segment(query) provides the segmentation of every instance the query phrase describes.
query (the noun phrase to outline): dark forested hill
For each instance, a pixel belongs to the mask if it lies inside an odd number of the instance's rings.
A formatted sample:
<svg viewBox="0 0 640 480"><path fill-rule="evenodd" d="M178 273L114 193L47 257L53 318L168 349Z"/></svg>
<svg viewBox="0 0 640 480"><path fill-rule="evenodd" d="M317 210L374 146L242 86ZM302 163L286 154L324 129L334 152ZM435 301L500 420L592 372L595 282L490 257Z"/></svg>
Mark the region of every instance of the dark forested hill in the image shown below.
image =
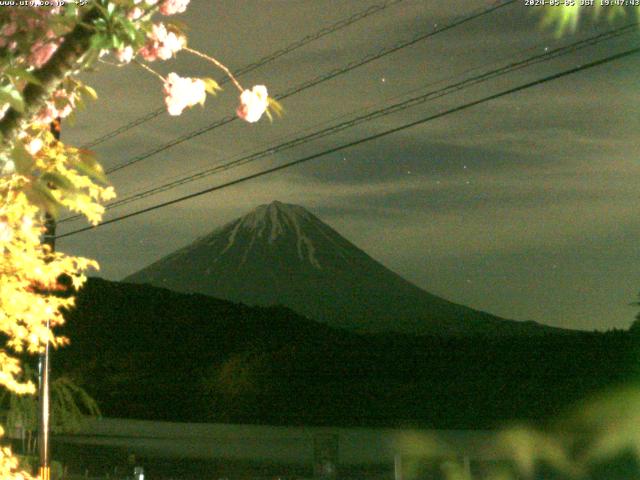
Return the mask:
<svg viewBox="0 0 640 480"><path fill-rule="evenodd" d="M639 362L636 336L623 332L602 334L581 333L527 337L415 337L397 334L362 335L337 329L306 319L283 307L249 307L196 294L182 294L154 287L91 279L78 295L77 308L67 314L66 332L72 345L54 352L53 369L73 373L98 400L106 416L183 421L388 426L411 425L442 428L486 428L515 418L544 419L593 391L636 377Z"/></svg>

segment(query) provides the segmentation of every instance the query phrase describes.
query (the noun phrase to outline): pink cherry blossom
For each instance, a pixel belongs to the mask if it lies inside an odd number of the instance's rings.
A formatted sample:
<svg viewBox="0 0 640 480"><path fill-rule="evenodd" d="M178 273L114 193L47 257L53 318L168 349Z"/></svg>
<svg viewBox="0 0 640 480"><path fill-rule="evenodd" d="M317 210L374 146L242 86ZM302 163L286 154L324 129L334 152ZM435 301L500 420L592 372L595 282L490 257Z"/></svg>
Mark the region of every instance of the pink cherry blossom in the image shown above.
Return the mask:
<svg viewBox="0 0 640 480"><path fill-rule="evenodd" d="M268 95L267 88L263 85L256 85L251 90L245 89L240 96L240 106L238 107L236 112L238 117L250 123L257 122L268 108Z"/></svg>
<svg viewBox="0 0 640 480"><path fill-rule="evenodd" d="M167 77L164 86L165 101L167 108L169 114L175 116L180 115L185 108L193 106L197 104L204 104L206 97L206 91L204 82L200 79L185 77L181 77L175 73L170 73Z"/></svg>
<svg viewBox="0 0 640 480"><path fill-rule="evenodd" d="M132 47L131 46L127 46L123 48L116 51L115 55L118 61L122 63L130 63L134 56L134 51Z"/></svg>
<svg viewBox="0 0 640 480"><path fill-rule="evenodd" d="M167 60L184 47L185 43L185 37L177 35L173 32L167 30L163 24L153 24L151 33L148 36L147 43L139 52L146 61L153 61L157 59Z"/></svg>
<svg viewBox="0 0 640 480"><path fill-rule="evenodd" d="M41 139L37 138L32 138L29 142L25 143L25 148L31 155L35 155L42 149L43 145L43 143Z"/></svg>
<svg viewBox="0 0 640 480"><path fill-rule="evenodd" d="M160 13L164 15L172 15L185 12L190 0L164 0L159 8Z"/></svg>
<svg viewBox="0 0 640 480"><path fill-rule="evenodd" d="M49 124L58 118L64 118L70 115L75 107L75 96L70 94L63 89L59 89L54 92L50 100L46 102L43 108L38 113L35 118L35 121L44 124Z"/></svg>
<svg viewBox="0 0 640 480"><path fill-rule="evenodd" d="M141 18L144 13L144 9L137 7L132 8L127 14L127 19L132 20L136 20L140 18Z"/></svg>
<svg viewBox="0 0 640 480"><path fill-rule="evenodd" d="M161 46L158 50L158 57L164 60L171 58L172 56L183 48L185 44L185 38L177 35L173 32L168 32L167 36Z"/></svg>
<svg viewBox="0 0 640 480"><path fill-rule="evenodd" d="M28 58L29 63L35 67L39 68L46 64L58 47L57 43L51 42L44 43L39 40L32 45L31 49L31 53Z"/></svg>
<svg viewBox="0 0 640 480"><path fill-rule="evenodd" d="M16 33L17 29L17 22L13 21L4 25L0 31L0 35L2 36L9 37Z"/></svg>
<svg viewBox="0 0 640 480"><path fill-rule="evenodd" d="M57 110L57 117L61 118L65 118L70 115L75 107L75 95L69 93L63 89L59 89L53 93L52 98L54 105Z"/></svg>
<svg viewBox="0 0 640 480"><path fill-rule="evenodd" d="M47 125L54 121L58 117L57 110L51 102L47 102L43 108L39 111L34 120L39 123Z"/></svg>

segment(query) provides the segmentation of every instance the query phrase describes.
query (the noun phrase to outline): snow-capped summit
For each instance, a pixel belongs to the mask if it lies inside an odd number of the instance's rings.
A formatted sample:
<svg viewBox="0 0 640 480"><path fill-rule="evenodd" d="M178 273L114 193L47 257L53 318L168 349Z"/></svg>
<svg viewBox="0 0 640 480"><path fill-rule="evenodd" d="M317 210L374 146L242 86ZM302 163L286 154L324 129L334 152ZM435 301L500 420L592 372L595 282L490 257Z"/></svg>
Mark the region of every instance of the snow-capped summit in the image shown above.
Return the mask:
<svg viewBox="0 0 640 480"><path fill-rule="evenodd" d="M334 326L365 331L394 331L417 334L454 334L477 333L507 334L544 331L545 327L529 322L525 323L506 320L453 303L429 293L408 282L373 259L303 207L275 201L264 205L200 238L190 245L163 258L125 279L133 283L147 283L177 291L199 293L252 305L284 305L312 319L328 323Z"/></svg>
<svg viewBox="0 0 640 480"><path fill-rule="evenodd" d="M243 230L251 233L251 240L250 245L254 245L256 240L266 240L270 244L274 244L279 238L283 238L292 231L295 235L296 250L300 260L306 260L316 268L322 268L315 256L315 248L312 241L304 233L305 228L319 220L303 208L296 205L282 203L277 200L268 205L262 205L240 219L240 221L235 223L229 234L227 246L223 249L222 254L232 248L236 240L239 231ZM245 256L242 261L247 261Z"/></svg>

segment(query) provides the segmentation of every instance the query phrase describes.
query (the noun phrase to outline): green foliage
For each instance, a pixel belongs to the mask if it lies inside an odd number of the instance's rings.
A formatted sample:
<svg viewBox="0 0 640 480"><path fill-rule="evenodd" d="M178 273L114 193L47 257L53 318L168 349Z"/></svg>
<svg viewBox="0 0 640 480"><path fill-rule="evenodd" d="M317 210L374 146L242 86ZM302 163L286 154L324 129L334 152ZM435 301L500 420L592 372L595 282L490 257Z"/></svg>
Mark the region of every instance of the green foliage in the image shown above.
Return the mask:
<svg viewBox="0 0 640 480"><path fill-rule="evenodd" d="M24 101L21 92L12 84L7 84L3 85L0 85L0 105L8 104L17 111L22 112L24 111Z"/></svg>
<svg viewBox="0 0 640 480"><path fill-rule="evenodd" d="M37 85L41 85L41 83L34 74L23 68L17 67L8 67L3 70L3 76L7 79L11 81L23 81Z"/></svg>
<svg viewBox="0 0 640 480"><path fill-rule="evenodd" d="M217 82L213 79L209 77L205 77L207 78L202 78L203 83L204 81L206 91L210 94L216 96L218 91L222 91L222 89Z"/></svg>
<svg viewBox="0 0 640 480"><path fill-rule="evenodd" d="M30 174L33 169L34 163L35 165L35 160L32 155L28 153L23 143L16 143L13 148L11 152L11 159L13 160L17 172L22 175L26 175Z"/></svg>
<svg viewBox="0 0 640 480"><path fill-rule="evenodd" d="M82 388L65 375L53 379L50 384L51 400L51 428L54 433L72 432L77 430L85 417L99 417L101 413L96 401ZM24 431L29 437L34 437L38 424L38 400L36 396L28 395L20 395L4 390L0 393L0 407L6 411L6 426L10 432ZM37 382L37 375L35 371L25 365L24 372L26 379Z"/></svg>
<svg viewBox="0 0 640 480"><path fill-rule="evenodd" d="M520 424L492 432L474 432L458 432L457 437L446 432L429 433L403 432L398 436L403 453L403 478L410 480L433 477L451 480L511 480L522 479L587 480L640 479L640 434L637 426L640 419L640 388L628 386L611 390L574 405L569 412L537 426ZM468 458L461 462L463 454Z"/></svg>
<svg viewBox="0 0 640 480"><path fill-rule="evenodd" d="M98 183L104 186L106 186L110 184L102 167L98 161L94 152L87 150L81 149L78 150L78 154L70 159L74 167L81 173L87 176Z"/></svg>
<svg viewBox="0 0 640 480"><path fill-rule="evenodd" d="M152 24L151 19L154 9L149 9L143 17L135 21L130 19L127 14L135 4L132 0L125 0L118 2L103 0L94 0L94 4L101 14L93 22L90 29L95 30L90 42L90 48L83 60L83 66L87 68L93 66L103 51L117 51L129 46L137 50L145 44L146 32L150 29Z"/></svg>
<svg viewBox="0 0 640 480"><path fill-rule="evenodd" d="M271 113L271 109L278 117L281 117L283 113L284 109L280 103L276 100L270 97L268 99L268 107L265 113L267 113L266 114L270 121L273 121L273 117Z"/></svg>
<svg viewBox="0 0 640 480"><path fill-rule="evenodd" d="M52 408L52 431L55 433L72 432L77 430L86 416L93 417L100 417L101 413L97 403L83 388L79 386L68 377L62 376L53 380L51 384Z"/></svg>
<svg viewBox="0 0 640 480"><path fill-rule="evenodd" d="M151 15L155 9L150 9L138 20L131 20L127 14L133 6L133 1L116 2L104 0L97 0L95 4L101 14L94 22L92 26L95 32L91 40L91 53L86 63L91 63L97 59L102 50L120 50L128 46L133 47L136 51L145 44L146 33L151 27ZM182 29L176 26L177 21L164 23L174 31L181 33ZM141 3L140 7L145 6Z"/></svg>
<svg viewBox="0 0 640 480"><path fill-rule="evenodd" d="M57 219L59 214L59 203L51 191L49 185L37 180L24 189L24 192L31 203L52 216Z"/></svg>
<svg viewBox="0 0 640 480"><path fill-rule="evenodd" d="M590 16L595 22L604 16L608 22L612 23L627 18L632 19L636 17L640 20L640 6L632 7L613 4L609 5L605 5L606 1L597 0L593 6L580 6L577 4L572 4L550 5L543 8L541 23L541 28L554 28L556 37L560 37L568 32L572 33L576 31L581 21L586 17Z"/></svg>
<svg viewBox="0 0 640 480"><path fill-rule="evenodd" d="M634 479L640 473L638 469L640 457L640 388L636 386L625 386L608 391L574 405L570 412L562 416L544 429L538 429L531 427L523 427L518 430L519 435L513 435L514 429L507 433L512 436L502 437L503 444L509 454L505 457L513 462L515 474L523 474L527 477L540 476L543 471L550 473L555 477L574 479L608 478L614 470L621 470L624 464L636 465Z"/></svg>

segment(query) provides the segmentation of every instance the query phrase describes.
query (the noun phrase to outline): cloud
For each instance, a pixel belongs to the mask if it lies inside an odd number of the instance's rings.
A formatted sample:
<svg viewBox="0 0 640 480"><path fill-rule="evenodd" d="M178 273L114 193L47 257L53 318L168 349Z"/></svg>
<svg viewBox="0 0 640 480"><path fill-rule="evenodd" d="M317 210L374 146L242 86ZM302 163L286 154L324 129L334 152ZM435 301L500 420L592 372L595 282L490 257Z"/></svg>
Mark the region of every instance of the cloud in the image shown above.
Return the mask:
<svg viewBox="0 0 640 480"><path fill-rule="evenodd" d="M396 239L411 240L416 248L428 238L434 252L444 256L459 252L492 254L498 252L545 246L549 248L579 243L584 239L636 225L636 209L635 194L640 178L640 167L632 163L619 161L585 165L542 167L533 165L523 171L462 171L437 178L409 176L403 178L372 182L327 182L296 174L279 175L260 181L253 181L168 208L181 218L193 218L183 228L191 229L198 224L199 235L216 226L210 219L219 218L219 225L257 206L277 199L301 204L319 213L352 225L349 238L356 236L360 245L375 243L375 239L360 232L392 228ZM364 224L373 225L365 229Z"/></svg>

